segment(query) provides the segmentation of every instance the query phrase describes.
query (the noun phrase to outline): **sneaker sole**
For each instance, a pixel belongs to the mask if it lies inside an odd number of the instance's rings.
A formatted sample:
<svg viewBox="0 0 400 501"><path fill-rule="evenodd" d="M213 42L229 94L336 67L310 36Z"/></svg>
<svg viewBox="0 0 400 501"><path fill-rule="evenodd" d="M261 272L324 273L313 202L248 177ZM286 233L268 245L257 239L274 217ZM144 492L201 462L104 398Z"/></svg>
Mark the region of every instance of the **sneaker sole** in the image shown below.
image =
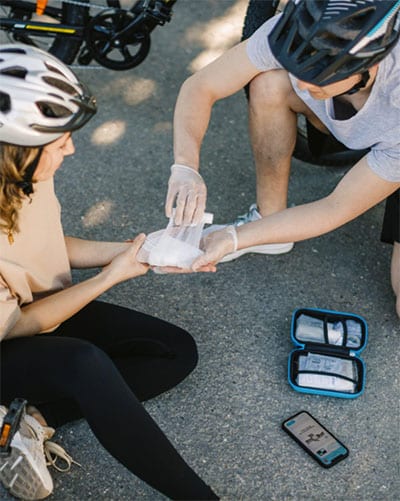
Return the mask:
<svg viewBox="0 0 400 501"><path fill-rule="evenodd" d="M281 244L268 244L255 246L244 248L229 254L224 257L220 260L220 263L229 262L245 254L252 253L271 255L281 254L286 253L292 250L294 243L285 243Z"/></svg>
<svg viewBox="0 0 400 501"><path fill-rule="evenodd" d="M0 480L4 486L11 494L17 498L25 500L31 500L44 499L52 493L45 489L41 478L32 466L26 456L22 454L20 450L16 448L12 448L9 456L5 457L0 457Z"/></svg>

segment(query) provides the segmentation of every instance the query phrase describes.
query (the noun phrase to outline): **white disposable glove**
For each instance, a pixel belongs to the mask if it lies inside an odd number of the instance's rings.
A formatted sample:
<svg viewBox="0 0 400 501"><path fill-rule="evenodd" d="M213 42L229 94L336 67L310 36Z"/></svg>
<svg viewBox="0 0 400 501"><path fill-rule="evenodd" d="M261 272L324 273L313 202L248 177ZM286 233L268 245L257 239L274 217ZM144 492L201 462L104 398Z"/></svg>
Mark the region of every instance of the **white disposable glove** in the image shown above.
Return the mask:
<svg viewBox="0 0 400 501"><path fill-rule="evenodd" d="M173 205L176 199L176 209L174 223L178 226L182 224L186 226L193 224L195 225L201 222L205 210L206 202L207 189L203 179L199 173L193 169L184 165L178 164L173 164L171 168L171 174L168 184L168 190L165 207L165 212L167 217L171 217L172 213Z"/></svg>
<svg viewBox="0 0 400 501"><path fill-rule="evenodd" d="M236 251L238 243L236 230L234 226L230 225L220 230L208 234L201 240L201 248L204 252L204 254L195 260L192 265L192 269L195 271L204 266L218 263L224 256Z"/></svg>

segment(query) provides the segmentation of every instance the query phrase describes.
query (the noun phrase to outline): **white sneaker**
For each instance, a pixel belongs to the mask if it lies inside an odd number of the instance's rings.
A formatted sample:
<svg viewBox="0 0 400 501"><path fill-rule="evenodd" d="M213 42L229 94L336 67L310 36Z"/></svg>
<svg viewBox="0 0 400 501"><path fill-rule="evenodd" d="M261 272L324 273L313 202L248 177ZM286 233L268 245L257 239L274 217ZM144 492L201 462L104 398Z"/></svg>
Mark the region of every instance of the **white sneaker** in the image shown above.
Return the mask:
<svg viewBox="0 0 400 501"><path fill-rule="evenodd" d="M0 453L0 480L13 496L26 500L37 500L45 498L53 492L53 481L47 468L48 464L62 472L69 471L72 463L79 465L62 447L49 440L56 433L53 428L41 425L35 418L23 412L19 426L11 440L10 451ZM4 418L7 413L7 407L0 406L0 431L2 427ZM65 462L65 467L57 464L58 458Z"/></svg>
<svg viewBox="0 0 400 501"><path fill-rule="evenodd" d="M20 499L31 500L43 499L51 494L53 490L53 482L46 465L46 460L44 450L44 442L54 434L54 429L41 426L37 420L31 416L24 414L21 420L19 428L15 433L11 441L9 454L0 454L0 479L6 489L14 496ZM7 413L6 407L0 405L0 429L2 425L4 417Z"/></svg>
<svg viewBox="0 0 400 501"><path fill-rule="evenodd" d="M231 261L247 253L270 254L280 254L289 252L293 247L295 243L291 242L289 243L267 244L252 246L238 250L223 257L220 262L222 263ZM232 224L236 227L240 226L244 224L262 219L262 215L258 212L256 204L252 204L247 213L238 217ZM202 235L204 236L215 231L217 231L229 225L211 225L203 231Z"/></svg>

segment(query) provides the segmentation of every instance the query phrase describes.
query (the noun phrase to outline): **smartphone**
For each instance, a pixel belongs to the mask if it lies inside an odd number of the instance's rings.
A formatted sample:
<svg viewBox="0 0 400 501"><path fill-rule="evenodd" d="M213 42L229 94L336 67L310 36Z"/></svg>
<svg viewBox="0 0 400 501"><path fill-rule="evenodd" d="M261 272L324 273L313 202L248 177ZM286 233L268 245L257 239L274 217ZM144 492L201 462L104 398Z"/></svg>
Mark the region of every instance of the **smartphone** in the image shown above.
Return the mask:
<svg viewBox="0 0 400 501"><path fill-rule="evenodd" d="M282 422L282 429L286 432L309 454L324 468L329 468L348 456L349 452L346 446L335 437L311 415L307 411L302 411Z"/></svg>

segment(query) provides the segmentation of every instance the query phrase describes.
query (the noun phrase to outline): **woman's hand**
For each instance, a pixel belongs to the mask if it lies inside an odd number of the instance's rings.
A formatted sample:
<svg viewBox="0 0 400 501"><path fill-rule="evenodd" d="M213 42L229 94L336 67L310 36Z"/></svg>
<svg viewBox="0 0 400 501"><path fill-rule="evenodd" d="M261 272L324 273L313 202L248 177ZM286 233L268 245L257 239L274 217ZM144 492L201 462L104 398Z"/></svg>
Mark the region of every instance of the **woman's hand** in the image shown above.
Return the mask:
<svg viewBox="0 0 400 501"><path fill-rule="evenodd" d="M145 239L145 234L140 234L130 243L124 243L121 252L114 256L109 264L104 267L100 273L88 279L25 305L21 309L21 313L17 321L5 337L9 338L33 335L42 332L47 332L57 327L57 325L70 318L90 302L115 285L126 280L143 275L149 270L149 265L138 262L136 256Z"/></svg>
<svg viewBox="0 0 400 501"><path fill-rule="evenodd" d="M103 271L109 274L111 280L116 284L124 281L133 278L146 274L150 267L146 264L142 263L137 260L137 254L140 248L143 244L145 240L145 234L139 234L132 242L127 249L113 258L110 264L103 268Z"/></svg>

